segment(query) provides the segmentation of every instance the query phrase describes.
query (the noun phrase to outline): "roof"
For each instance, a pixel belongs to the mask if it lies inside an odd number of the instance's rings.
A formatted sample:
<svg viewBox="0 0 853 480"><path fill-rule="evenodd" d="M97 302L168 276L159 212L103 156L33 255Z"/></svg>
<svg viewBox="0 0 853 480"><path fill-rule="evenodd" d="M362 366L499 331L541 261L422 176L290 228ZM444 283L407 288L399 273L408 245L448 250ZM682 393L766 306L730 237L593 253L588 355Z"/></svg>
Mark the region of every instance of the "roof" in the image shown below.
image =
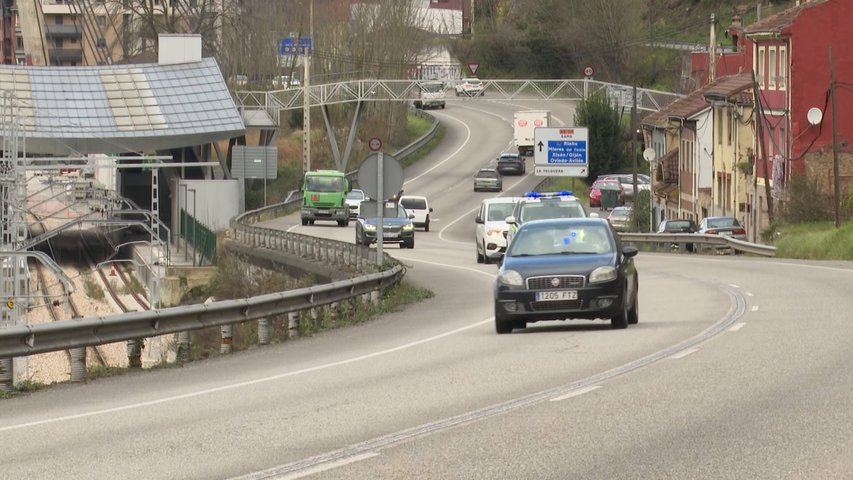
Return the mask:
<svg viewBox="0 0 853 480"><path fill-rule="evenodd" d="M0 65L0 90L13 92L18 111L19 132L26 138L26 153L64 155L86 153L110 153L147 152L209 143L245 134L245 126L214 58L207 58L197 62L169 65L150 64L73 67Z"/></svg>
<svg viewBox="0 0 853 480"><path fill-rule="evenodd" d="M742 73L718 78L713 82L695 91L684 97L678 99L659 110L645 117L642 122L643 126L664 127L668 126L670 118L688 119L705 110L711 106L704 96L714 94L730 97L751 87L751 74Z"/></svg>
<svg viewBox="0 0 853 480"><path fill-rule="evenodd" d="M766 33L775 34L781 34L784 29L790 26L800 13L807 9L819 6L830 0L809 0L782 11L750 25L744 29L744 33L748 36Z"/></svg>

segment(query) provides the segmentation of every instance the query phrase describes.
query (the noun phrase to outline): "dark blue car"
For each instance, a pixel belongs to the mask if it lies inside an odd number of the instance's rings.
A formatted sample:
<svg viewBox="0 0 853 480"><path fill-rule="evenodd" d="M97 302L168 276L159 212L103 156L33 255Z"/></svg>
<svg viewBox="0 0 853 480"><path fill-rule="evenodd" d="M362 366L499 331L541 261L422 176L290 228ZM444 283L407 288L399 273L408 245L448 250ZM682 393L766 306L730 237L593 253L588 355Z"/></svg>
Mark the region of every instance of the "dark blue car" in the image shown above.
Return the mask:
<svg viewBox="0 0 853 480"><path fill-rule="evenodd" d="M606 220L599 218L561 218L525 222L518 231L509 246L500 268L494 290L495 327L498 333L509 333L515 328L526 328L527 323L545 320L590 319L609 319L613 328L623 328L638 322L638 276L633 259L639 251L634 247L624 246Z"/></svg>

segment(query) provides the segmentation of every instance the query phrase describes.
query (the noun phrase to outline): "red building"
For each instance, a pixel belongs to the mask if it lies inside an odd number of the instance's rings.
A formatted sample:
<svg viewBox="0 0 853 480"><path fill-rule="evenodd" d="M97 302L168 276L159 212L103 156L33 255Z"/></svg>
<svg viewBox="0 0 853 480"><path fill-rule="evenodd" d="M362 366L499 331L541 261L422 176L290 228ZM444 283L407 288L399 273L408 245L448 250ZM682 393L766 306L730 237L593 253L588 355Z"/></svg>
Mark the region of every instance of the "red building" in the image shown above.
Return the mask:
<svg viewBox="0 0 853 480"><path fill-rule="evenodd" d="M853 0L810 0L766 18L745 28L744 34L754 44L752 59L759 89L759 97L756 101L757 117L756 131L758 160L765 158L783 163L770 178L783 181L790 176L805 173L827 187L824 191L831 192L832 158L832 113L829 99L830 83L830 48L832 52L836 83L836 127L843 157L841 177L846 185L842 190L847 192L853 176L853 131L853 57L849 53L853 46L853 29L850 24ZM808 121L808 111L814 108L820 109L820 121L813 125ZM763 177L763 170L759 168L758 175Z"/></svg>

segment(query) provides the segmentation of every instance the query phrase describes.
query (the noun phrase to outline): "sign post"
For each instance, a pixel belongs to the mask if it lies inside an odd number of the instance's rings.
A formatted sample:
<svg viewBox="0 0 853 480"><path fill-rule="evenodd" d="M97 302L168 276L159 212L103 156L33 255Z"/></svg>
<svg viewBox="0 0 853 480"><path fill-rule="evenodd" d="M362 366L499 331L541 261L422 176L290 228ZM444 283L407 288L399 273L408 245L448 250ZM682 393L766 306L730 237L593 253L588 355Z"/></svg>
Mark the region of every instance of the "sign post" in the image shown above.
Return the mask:
<svg viewBox="0 0 853 480"><path fill-rule="evenodd" d="M386 155L380 151L382 144L380 138L374 137L368 143L369 148L375 152L363 160L358 170L358 184L365 194L373 199L376 207L377 223L376 239L377 243L377 263L382 262L383 256L385 197L388 192L398 192L403 185L403 170L398 161L391 155Z"/></svg>
<svg viewBox="0 0 853 480"><path fill-rule="evenodd" d="M589 174L588 143L588 127L541 127L534 129L534 175L539 176L565 176L586 178Z"/></svg>

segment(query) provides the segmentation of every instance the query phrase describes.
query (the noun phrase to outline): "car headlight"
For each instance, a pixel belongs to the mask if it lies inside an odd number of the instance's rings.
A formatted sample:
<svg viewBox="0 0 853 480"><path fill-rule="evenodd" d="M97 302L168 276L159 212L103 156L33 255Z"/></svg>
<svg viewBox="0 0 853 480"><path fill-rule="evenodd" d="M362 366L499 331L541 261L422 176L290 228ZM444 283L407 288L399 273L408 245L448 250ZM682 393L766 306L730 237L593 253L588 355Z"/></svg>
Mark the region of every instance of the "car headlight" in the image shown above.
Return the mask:
<svg viewBox="0 0 853 480"><path fill-rule="evenodd" d="M408 223L402 227L402 230L406 231L410 231L414 229L414 225L412 223Z"/></svg>
<svg viewBox="0 0 853 480"><path fill-rule="evenodd" d="M598 283L610 281L617 279L617 272L615 268L610 266L601 266L592 271L589 278L589 283Z"/></svg>
<svg viewBox="0 0 853 480"><path fill-rule="evenodd" d="M497 279L499 283L510 286L522 286L524 282L522 277L517 271L511 270L506 270L500 272Z"/></svg>
<svg viewBox="0 0 853 480"><path fill-rule="evenodd" d="M364 224L363 226L365 231L375 231L377 227L373 224Z"/></svg>
<svg viewBox="0 0 853 480"><path fill-rule="evenodd" d="M486 233L487 236L497 236L502 237L502 234L503 230L499 228L489 228Z"/></svg>

